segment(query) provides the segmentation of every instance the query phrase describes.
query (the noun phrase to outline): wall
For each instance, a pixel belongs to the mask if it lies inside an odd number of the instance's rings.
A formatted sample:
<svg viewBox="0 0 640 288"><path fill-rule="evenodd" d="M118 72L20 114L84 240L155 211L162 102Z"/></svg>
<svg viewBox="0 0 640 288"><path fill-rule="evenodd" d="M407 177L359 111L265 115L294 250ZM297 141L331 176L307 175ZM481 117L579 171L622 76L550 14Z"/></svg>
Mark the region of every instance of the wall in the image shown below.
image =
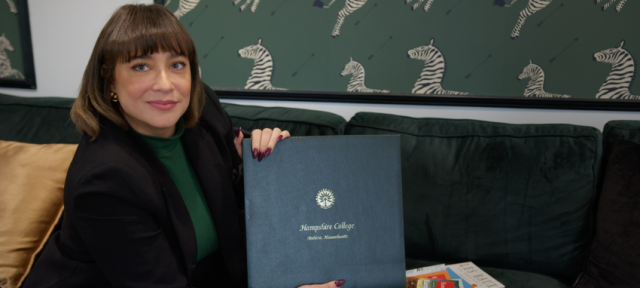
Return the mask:
<svg viewBox="0 0 640 288"><path fill-rule="evenodd" d="M111 14L118 6L129 2L151 3L152 0L139 1L113 0L106 1L98 0L62 0L58 1L38 0L29 0L29 8L36 74L38 89L34 90L0 88L0 93L22 96L39 97L56 96L75 98L85 66L100 30ZM340 115L348 119L358 111L368 111L404 115L414 117L462 118L514 123L566 123L591 126L601 129L607 121L618 119L640 120L640 112L587 111L565 110L517 109L434 106L355 104L306 102L224 100L235 103L249 105L296 107L302 108L329 111Z"/></svg>
<svg viewBox="0 0 640 288"><path fill-rule="evenodd" d="M103 26L117 7L127 3L153 3L153 0L136 1L128 0L62 0L58 1L42 0L28 0L31 31L36 77L37 90L0 88L0 93L22 96L45 97L51 96L70 97L75 97L79 87L84 70L98 35ZM6 1L3 0L0 5L6 5Z"/></svg>

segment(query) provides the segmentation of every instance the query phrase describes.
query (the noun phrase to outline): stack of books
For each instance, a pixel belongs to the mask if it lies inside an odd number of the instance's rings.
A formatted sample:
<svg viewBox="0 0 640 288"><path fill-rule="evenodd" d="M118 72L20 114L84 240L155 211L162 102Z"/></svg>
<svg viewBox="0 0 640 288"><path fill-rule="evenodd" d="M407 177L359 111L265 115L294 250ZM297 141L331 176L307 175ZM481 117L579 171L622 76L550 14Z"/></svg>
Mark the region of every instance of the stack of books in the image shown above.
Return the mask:
<svg viewBox="0 0 640 288"><path fill-rule="evenodd" d="M442 264L419 268L406 271L406 288L505 288L505 286L493 278L477 266L471 262L465 262L456 264L448 265Z"/></svg>

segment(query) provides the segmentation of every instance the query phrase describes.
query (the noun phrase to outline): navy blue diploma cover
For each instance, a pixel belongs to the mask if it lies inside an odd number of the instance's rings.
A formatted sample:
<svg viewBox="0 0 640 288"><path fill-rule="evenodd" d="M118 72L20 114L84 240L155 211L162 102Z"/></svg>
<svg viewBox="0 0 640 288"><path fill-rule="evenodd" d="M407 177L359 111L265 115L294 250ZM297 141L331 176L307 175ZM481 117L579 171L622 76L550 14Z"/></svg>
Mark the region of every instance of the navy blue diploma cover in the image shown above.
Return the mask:
<svg viewBox="0 0 640 288"><path fill-rule="evenodd" d="M243 142L246 223L249 287L263 288L274 287L281 288L346 279L345 287L405 287L405 270L400 153L400 136L322 136L318 137L296 137L279 141L274 151L261 162L252 158L251 143L249 139Z"/></svg>

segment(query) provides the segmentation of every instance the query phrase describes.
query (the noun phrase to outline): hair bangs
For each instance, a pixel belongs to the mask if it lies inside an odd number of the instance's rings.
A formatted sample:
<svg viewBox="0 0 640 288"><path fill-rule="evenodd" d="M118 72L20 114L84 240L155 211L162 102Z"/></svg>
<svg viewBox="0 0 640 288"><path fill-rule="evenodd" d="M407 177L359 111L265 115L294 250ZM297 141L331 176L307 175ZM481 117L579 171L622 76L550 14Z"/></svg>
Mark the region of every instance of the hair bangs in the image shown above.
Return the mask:
<svg viewBox="0 0 640 288"><path fill-rule="evenodd" d="M178 39L177 34L166 33L166 31L156 31L160 33L152 33L133 38L129 43L124 43L114 56L117 62L129 62L140 57L160 52L166 52L187 57L189 60L191 49L185 46L188 41L182 41Z"/></svg>
<svg viewBox="0 0 640 288"><path fill-rule="evenodd" d="M187 32L177 20L174 15L165 9L153 9L153 6L135 6L128 11L129 13L114 25L113 30L108 40L107 49L105 57L106 62L128 62L142 56L153 54L159 52L167 52L185 56L190 59L196 55L192 55L195 48L191 39Z"/></svg>

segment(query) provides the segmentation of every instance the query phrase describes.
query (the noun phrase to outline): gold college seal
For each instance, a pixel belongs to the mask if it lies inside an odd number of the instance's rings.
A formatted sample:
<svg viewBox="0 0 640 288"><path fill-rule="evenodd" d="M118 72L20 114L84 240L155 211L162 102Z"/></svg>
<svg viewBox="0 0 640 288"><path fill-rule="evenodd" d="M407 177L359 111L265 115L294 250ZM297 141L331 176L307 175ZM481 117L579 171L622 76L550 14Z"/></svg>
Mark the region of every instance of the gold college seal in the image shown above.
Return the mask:
<svg viewBox="0 0 640 288"><path fill-rule="evenodd" d="M326 189L322 189L317 193L316 197L316 201L319 206L324 209L328 209L332 207L335 202L335 199L333 194L330 190Z"/></svg>

